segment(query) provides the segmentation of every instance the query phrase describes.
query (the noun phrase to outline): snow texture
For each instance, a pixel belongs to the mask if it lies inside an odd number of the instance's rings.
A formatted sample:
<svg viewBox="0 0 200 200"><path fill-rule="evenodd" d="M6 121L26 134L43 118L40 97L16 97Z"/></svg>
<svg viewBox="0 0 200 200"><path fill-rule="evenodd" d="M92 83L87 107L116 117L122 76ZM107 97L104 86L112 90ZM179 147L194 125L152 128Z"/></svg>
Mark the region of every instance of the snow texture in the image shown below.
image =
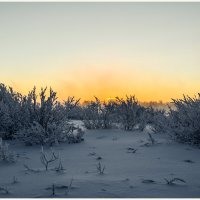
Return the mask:
<svg viewBox="0 0 200 200"><path fill-rule="evenodd" d="M45 169L40 160L41 148L39 145L31 146L25 146L21 142L13 141L9 141L11 150L15 152L17 156L17 161L13 164L4 162L0 162L0 197L83 197L144 197L200 197L200 175L199 171L200 165L200 156L199 158L200 149L172 141L166 135L150 133L155 142L151 142L148 134L149 130L147 129L143 132L138 131L130 132L114 129L110 130L87 130L85 136L85 141L77 144L67 144L63 143L52 146L53 150L60 158L50 164L47 171ZM48 147L43 147L45 154L50 156L52 149ZM100 162L101 169L105 168L102 174L97 170ZM62 170L56 170L60 165L60 161L62 165ZM25 169L24 165L29 167Z"/></svg>

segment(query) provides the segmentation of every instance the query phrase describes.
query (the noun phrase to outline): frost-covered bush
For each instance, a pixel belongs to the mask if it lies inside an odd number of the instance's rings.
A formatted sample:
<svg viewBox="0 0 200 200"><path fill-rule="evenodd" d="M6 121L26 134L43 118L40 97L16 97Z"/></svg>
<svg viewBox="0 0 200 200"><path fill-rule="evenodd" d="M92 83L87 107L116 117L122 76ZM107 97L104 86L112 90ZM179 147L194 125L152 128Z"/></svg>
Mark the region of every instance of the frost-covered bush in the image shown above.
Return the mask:
<svg viewBox="0 0 200 200"><path fill-rule="evenodd" d="M45 136L47 136L47 135L43 127L37 122L33 122L33 123L29 125L31 126L20 130L17 132L15 137L18 139L19 139L25 143L27 145L39 144L43 145L47 143L49 140L49 138Z"/></svg>
<svg viewBox="0 0 200 200"><path fill-rule="evenodd" d="M21 121L22 123L21 117L22 115L20 107L20 102L22 97L23 96L18 93L14 92L12 88L11 87L7 87L3 84L0 84L0 137L2 137L4 139L10 139L12 138L14 133L22 127Z"/></svg>
<svg viewBox="0 0 200 200"><path fill-rule="evenodd" d="M69 108L66 108L66 103L62 106L57 100L56 93L50 88L48 97L47 94L47 88L44 89L42 88L38 98L36 94L36 87L29 93L24 102L24 110L27 111L27 117L28 123L21 129L16 133L15 137L22 140L28 145L39 144L43 145L48 144L52 145L54 143L64 142L68 141L68 137L67 133L71 131L71 125L68 124L68 117L67 113ZM72 100L71 105L76 106Z"/></svg>
<svg viewBox="0 0 200 200"><path fill-rule="evenodd" d="M102 126L105 130L106 129L112 128L112 123L116 121L116 103L113 101L108 101L107 103L105 102L102 103L101 110L102 122Z"/></svg>
<svg viewBox="0 0 200 200"><path fill-rule="evenodd" d="M9 145L9 144L5 142L4 143L1 137L0 140L0 161L13 162L15 162L15 156L13 152L11 150L10 152Z"/></svg>
<svg viewBox="0 0 200 200"><path fill-rule="evenodd" d="M41 145L50 144L48 145L57 144L61 142L74 143L78 143L82 141L83 140L82 138L85 132L83 129L75 127L76 126L71 125L66 122L58 125L54 124L49 124L47 130L45 130L39 123L35 122L28 128L26 128L21 130L16 134L17 138L24 142L27 145L33 145L37 144Z"/></svg>
<svg viewBox="0 0 200 200"><path fill-rule="evenodd" d="M68 144L69 143L79 143L84 140L83 138L84 132L85 134L85 129L81 127L73 125L68 130L67 132L65 131L67 135Z"/></svg>
<svg viewBox="0 0 200 200"><path fill-rule="evenodd" d="M86 104L88 105L85 105L83 112L84 112L83 122L86 128L89 129L97 129L102 128L102 121L100 113L101 104L99 100L97 99L99 98L94 98L97 100L93 101L90 102Z"/></svg>
<svg viewBox="0 0 200 200"><path fill-rule="evenodd" d="M188 96L183 96L183 99L176 99L178 100L172 99L175 106L175 110L171 109L169 115L169 127L175 138L176 139L181 142L186 143L197 145L200 145L200 94L197 95L199 96L192 98Z"/></svg>
<svg viewBox="0 0 200 200"><path fill-rule="evenodd" d="M83 107L80 105L78 105L71 110L70 111L68 115L68 119L71 120L83 120Z"/></svg>
<svg viewBox="0 0 200 200"><path fill-rule="evenodd" d="M34 86L34 89L29 93L28 98L30 103L28 108L30 117L30 121L31 123L35 121L39 123L44 129L46 132L49 124L54 123L58 124L64 120L64 118L63 114L61 110L61 106L57 101L56 92L55 92L50 88L48 97L47 95L47 88L43 89L42 87L39 96L39 101L37 102L36 88Z"/></svg>
<svg viewBox="0 0 200 200"><path fill-rule="evenodd" d="M8 138L10 134L9 131L10 127L12 126L12 122L11 118L9 114L9 110L7 105L1 101L0 104L0 137L4 138Z"/></svg>
<svg viewBox="0 0 200 200"><path fill-rule="evenodd" d="M166 111L162 110L155 110L151 112L150 118L149 122L153 128L154 131L158 133L167 133L171 135L174 139L180 142L185 143L197 145L199 145L200 143L200 94L197 95L199 96L192 98L188 96L185 96L184 95L182 99L172 99L173 103L173 109L170 108L169 112L167 113Z"/></svg>
<svg viewBox="0 0 200 200"><path fill-rule="evenodd" d="M85 132L84 130L78 127L73 126L75 125L68 124L68 122L64 122L58 125L54 124L49 124L47 130L44 129L38 122L34 122L29 128L26 128L19 131L16 135L16 137L22 141L27 145L33 145L37 144L42 145L49 144L47 145L57 144L61 142L74 143L78 143L82 141L83 140L83 136Z"/></svg>
<svg viewBox="0 0 200 200"><path fill-rule="evenodd" d="M147 128L145 127L151 123L150 121L152 120L152 112L150 107L144 108L146 107L140 106L139 110L138 111L139 115L138 113L137 118L138 125L137 123L138 130L143 131L145 130L143 129Z"/></svg>
<svg viewBox="0 0 200 200"><path fill-rule="evenodd" d="M163 110L153 109L151 106L149 109L148 107L147 114L147 124L150 124L152 128L153 132L158 133L166 133L169 129L169 117L166 112L167 111Z"/></svg>
<svg viewBox="0 0 200 200"><path fill-rule="evenodd" d="M12 87L7 87L3 84L0 84L0 136L4 139L11 139L16 138L21 140L30 145L35 144L51 144L64 141L68 141L68 137L67 133L71 131L71 125L68 124L68 118L72 115L73 111L79 104L79 100L75 100L74 97L70 97L62 104L57 101L57 97L56 93L50 88L49 92L46 88L42 88L38 96L36 92L36 86L31 90L28 95L24 96L19 93L13 91Z"/></svg>
<svg viewBox="0 0 200 200"><path fill-rule="evenodd" d="M83 120L84 124L87 129L107 129L112 127L113 116L114 114L115 103L111 101L107 102L108 103L104 102L101 103L99 99L96 97L95 96L95 101L92 101L87 104L83 109L84 117L83 115Z"/></svg>
<svg viewBox="0 0 200 200"><path fill-rule="evenodd" d="M140 105L135 97L136 96L126 96L126 98L125 100L118 97L116 98L117 104L117 113L119 120L120 123L124 130L131 131L136 125L140 124L142 117L143 114L145 110L145 108Z"/></svg>
<svg viewBox="0 0 200 200"><path fill-rule="evenodd" d="M74 95L73 97L68 97L66 101L64 101L64 106L65 114L68 120L69 119L77 119L79 120L83 118L82 109L82 107L80 105L80 99L75 99Z"/></svg>
<svg viewBox="0 0 200 200"><path fill-rule="evenodd" d="M23 116L26 117L24 125L15 135L15 137L22 140L27 144L42 144L51 143L53 139L53 136L55 132L52 127L53 126L57 127L54 129L59 129L60 124L64 121L64 116L60 105L56 100L56 94L50 87L48 98L46 95L47 88L43 89L42 87L40 94L39 95L39 101L37 101L38 99L36 94L36 90L35 86L31 92L29 92L28 96L24 98L23 104L23 111L27 114Z"/></svg>
<svg viewBox="0 0 200 200"><path fill-rule="evenodd" d="M121 124L122 127L126 130L133 130L133 128L137 125L140 130L143 130L146 126L147 123L146 118L146 108L140 105L139 104L134 95L129 97L127 96L125 100L118 97L117 96L115 101L102 102L101 103L99 99L95 97L95 101L92 101L88 103L87 104L83 109L84 113L84 116L83 121L86 128L91 129L106 129L111 128L116 124Z"/></svg>

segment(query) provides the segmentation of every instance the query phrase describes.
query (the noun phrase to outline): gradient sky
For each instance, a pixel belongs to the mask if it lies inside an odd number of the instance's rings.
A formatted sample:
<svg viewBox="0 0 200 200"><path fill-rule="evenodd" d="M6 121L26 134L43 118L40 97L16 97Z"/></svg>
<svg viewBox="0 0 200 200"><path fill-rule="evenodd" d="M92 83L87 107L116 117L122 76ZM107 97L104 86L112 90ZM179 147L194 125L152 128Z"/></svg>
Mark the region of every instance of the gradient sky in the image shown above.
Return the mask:
<svg viewBox="0 0 200 200"><path fill-rule="evenodd" d="M6 3L0 2L0 82L13 86L17 90L25 94L35 85L39 87L44 86L52 86L58 93L59 99L64 99L69 95L74 95L83 99L92 99L95 94L102 99L129 94L135 94L139 100L144 101L157 100L170 101L171 97L178 98L185 94L193 95L200 92L200 3L76 3Z"/></svg>

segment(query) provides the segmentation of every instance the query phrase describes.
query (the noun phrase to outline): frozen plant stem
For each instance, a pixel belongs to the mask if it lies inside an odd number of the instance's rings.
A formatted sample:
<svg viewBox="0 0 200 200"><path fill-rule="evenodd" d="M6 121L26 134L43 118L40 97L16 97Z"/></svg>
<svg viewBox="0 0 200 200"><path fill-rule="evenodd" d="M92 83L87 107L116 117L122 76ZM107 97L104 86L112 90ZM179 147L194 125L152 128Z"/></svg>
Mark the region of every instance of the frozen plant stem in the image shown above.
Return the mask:
<svg viewBox="0 0 200 200"><path fill-rule="evenodd" d="M63 167L61 159L60 160L58 167L57 167L54 169L58 172L60 172L64 171L64 167Z"/></svg>
<svg viewBox="0 0 200 200"><path fill-rule="evenodd" d="M150 133L148 133L149 139L150 140L152 145L156 144L155 143L155 140Z"/></svg>
<svg viewBox="0 0 200 200"><path fill-rule="evenodd" d="M73 177L70 181L70 183L67 189L66 194L68 195L72 187L73 179Z"/></svg>
<svg viewBox="0 0 200 200"><path fill-rule="evenodd" d="M18 183L18 179L14 176L13 177L13 184L14 184Z"/></svg>
<svg viewBox="0 0 200 200"><path fill-rule="evenodd" d="M2 186L0 187L0 191L2 191L6 193L4 194L9 194L9 192L6 186Z"/></svg>
<svg viewBox="0 0 200 200"><path fill-rule="evenodd" d="M165 180L167 185L174 185L176 181L177 181L181 182L186 183L183 179L178 178L174 178L170 180L169 180L165 178L163 179Z"/></svg>
<svg viewBox="0 0 200 200"><path fill-rule="evenodd" d="M52 188L52 194L54 197L55 193L55 185L53 183Z"/></svg>
<svg viewBox="0 0 200 200"><path fill-rule="evenodd" d="M100 162L99 162L97 166L97 170L100 175L103 175L105 170L105 166L102 166Z"/></svg>

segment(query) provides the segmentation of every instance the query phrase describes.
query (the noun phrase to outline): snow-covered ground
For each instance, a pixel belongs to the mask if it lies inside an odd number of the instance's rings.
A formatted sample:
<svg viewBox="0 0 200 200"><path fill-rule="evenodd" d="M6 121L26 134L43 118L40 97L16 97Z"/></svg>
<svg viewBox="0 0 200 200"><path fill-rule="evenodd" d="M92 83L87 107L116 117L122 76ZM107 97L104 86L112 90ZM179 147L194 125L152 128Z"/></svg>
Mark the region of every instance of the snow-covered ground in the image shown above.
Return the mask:
<svg viewBox="0 0 200 200"><path fill-rule="evenodd" d="M48 172L45 170L40 160L40 146L24 146L23 144L10 141L10 148L18 154L17 162L13 164L4 163L0 162L0 186L8 189L9 194L0 191L0 197L116 197L200 197L200 149L170 141L168 138L162 135L152 135L158 144L148 146L144 144L148 141L148 137L147 133L135 132L127 132L120 130L87 130L82 143L76 144L62 144L53 147L55 152L59 153L65 171L62 174L51 169L59 165L59 161L50 164ZM166 184L164 178L168 179L177 178L183 179L186 183L178 181L171 185ZM104 174L100 175L97 171L97 164L100 162L105 168ZM24 164L35 170L40 170L37 172L29 171L25 169ZM52 196L52 187L53 183L55 187L55 195ZM73 179L70 189L66 189L70 184L72 177ZM15 184L13 181L13 176L18 180ZM49 148L44 147L45 152L49 152ZM134 154L134 149L138 149Z"/></svg>

